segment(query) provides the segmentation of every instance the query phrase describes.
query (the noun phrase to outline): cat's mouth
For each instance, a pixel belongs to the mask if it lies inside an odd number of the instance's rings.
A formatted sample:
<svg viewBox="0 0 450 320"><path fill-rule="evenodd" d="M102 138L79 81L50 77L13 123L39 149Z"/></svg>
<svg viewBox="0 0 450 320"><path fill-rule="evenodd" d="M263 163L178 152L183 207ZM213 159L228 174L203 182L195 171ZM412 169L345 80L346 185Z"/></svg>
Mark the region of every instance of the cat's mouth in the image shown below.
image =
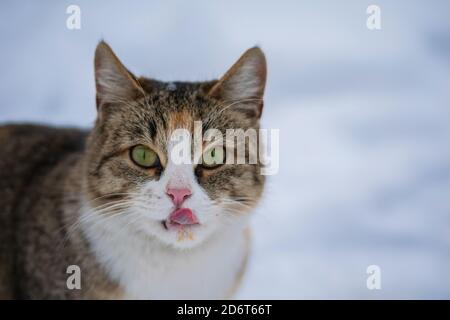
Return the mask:
<svg viewBox="0 0 450 320"><path fill-rule="evenodd" d="M194 213L190 208L177 208L169 215L167 219L161 222L163 226L166 230L178 230L194 226L199 225L199 221L197 217Z"/></svg>

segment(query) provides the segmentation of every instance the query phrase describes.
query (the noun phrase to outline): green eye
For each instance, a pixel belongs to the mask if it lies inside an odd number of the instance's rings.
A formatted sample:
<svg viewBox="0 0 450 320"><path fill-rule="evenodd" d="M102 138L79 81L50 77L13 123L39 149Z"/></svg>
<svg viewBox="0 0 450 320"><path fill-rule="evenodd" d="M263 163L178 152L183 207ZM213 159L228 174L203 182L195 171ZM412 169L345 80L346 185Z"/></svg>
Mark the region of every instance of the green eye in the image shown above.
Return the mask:
<svg viewBox="0 0 450 320"><path fill-rule="evenodd" d="M142 167L147 168L153 167L159 164L159 160L158 155L154 151L147 147L142 145L138 145L138 146L133 147L130 154L132 159L134 163Z"/></svg>
<svg viewBox="0 0 450 320"><path fill-rule="evenodd" d="M220 147L215 148L207 149L203 154L203 161L202 163L203 167L208 168L214 168L224 164L225 157L225 153L224 148Z"/></svg>

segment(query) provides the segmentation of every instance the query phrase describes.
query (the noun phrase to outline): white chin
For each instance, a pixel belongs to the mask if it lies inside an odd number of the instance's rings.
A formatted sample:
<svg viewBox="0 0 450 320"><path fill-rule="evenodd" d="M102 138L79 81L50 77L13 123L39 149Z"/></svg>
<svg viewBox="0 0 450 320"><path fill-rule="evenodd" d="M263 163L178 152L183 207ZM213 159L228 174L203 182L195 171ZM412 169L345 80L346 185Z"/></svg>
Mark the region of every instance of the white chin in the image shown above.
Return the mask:
<svg viewBox="0 0 450 320"><path fill-rule="evenodd" d="M168 245L180 249L186 249L196 247L202 243L210 236L212 232L211 228L206 225L181 226L176 228L167 228L162 221L153 221L149 224L140 226L145 233L166 245Z"/></svg>

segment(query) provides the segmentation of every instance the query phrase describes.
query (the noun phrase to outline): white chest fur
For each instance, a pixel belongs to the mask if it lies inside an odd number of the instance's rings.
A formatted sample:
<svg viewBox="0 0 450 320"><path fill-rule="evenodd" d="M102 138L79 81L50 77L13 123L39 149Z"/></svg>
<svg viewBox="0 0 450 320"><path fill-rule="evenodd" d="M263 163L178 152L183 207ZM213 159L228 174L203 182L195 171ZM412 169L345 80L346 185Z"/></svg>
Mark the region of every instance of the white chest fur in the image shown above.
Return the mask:
<svg viewBox="0 0 450 320"><path fill-rule="evenodd" d="M96 256L107 271L112 280L118 281L124 290L127 298L134 299L216 299L225 298L235 283L237 275L246 256L246 247L244 234L241 227L224 231L219 234L215 234L211 239L195 248L183 250L171 248L153 239L125 231L123 225L116 225L110 222L106 224L96 223L86 224L83 228L91 244Z"/></svg>

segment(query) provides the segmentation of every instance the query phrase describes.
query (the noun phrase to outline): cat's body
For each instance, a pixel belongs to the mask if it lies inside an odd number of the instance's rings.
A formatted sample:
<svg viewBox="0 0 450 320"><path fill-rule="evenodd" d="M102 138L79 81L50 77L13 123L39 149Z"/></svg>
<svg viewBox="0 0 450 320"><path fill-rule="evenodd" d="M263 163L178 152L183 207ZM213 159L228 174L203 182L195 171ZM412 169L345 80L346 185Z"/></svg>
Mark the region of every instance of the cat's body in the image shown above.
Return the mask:
<svg viewBox="0 0 450 320"><path fill-rule="evenodd" d="M264 180L257 172L260 165L224 165L212 168L174 165L163 153L169 149L166 133L179 127L190 128L191 121L202 120L215 112L208 94L224 90L217 81L194 84L177 83L175 89L161 82L139 78L140 90L145 90L143 97L136 93L125 92L127 84L121 82L113 93L120 93L119 103L109 101L106 82L111 81L111 73L105 78L97 73L97 92L99 116L92 132L73 129L63 129L29 125L11 125L0 127L0 298L41 298L74 299L87 298L102 299L229 298L242 275L249 250L247 213L259 199ZM226 117L209 119L208 124L223 129L228 127L257 128L259 115L253 120L247 103L242 117L238 111L231 111ZM129 158L132 153L120 151L122 146L151 145L158 153L161 164L142 168L132 163ZM96 69L102 71L101 59L121 65L105 44L100 44L96 57ZM81 289L68 289L68 266L78 266L81 271ZM178 211L195 220L191 223L165 220L172 210ZM189 187L189 196L183 196L180 203L171 204L172 190L184 190ZM139 81L131 77L112 81L116 86L122 81ZM226 222L233 216L233 223L218 221L222 214ZM108 65L108 71L121 72ZM201 110L197 110L197 103L202 103ZM141 137L136 143L129 141Z"/></svg>
<svg viewBox="0 0 450 320"><path fill-rule="evenodd" d="M101 268L95 263L88 244L79 233L75 233L65 244L65 240L70 224L66 212L72 211L72 215L77 215L79 204L75 201L64 202L68 191L74 199L72 192L78 192L77 179L71 181L70 186L65 183L77 170L77 162L82 156L87 133L78 130L60 129L27 125L11 125L0 128L1 159L0 164L0 189L2 193L0 200L0 217L1 221L0 246L0 298L69 298L94 297L96 293L76 290L68 290L66 284L67 277L66 270L69 265L75 264L87 271L83 280L106 293L116 286L97 276ZM95 277L91 279L88 273L96 273Z"/></svg>
<svg viewBox="0 0 450 320"><path fill-rule="evenodd" d="M0 248L1 257L0 264L0 297L5 298L32 298L49 297L62 298L78 292L65 290L64 295L57 289L65 286L63 265L69 266L68 261L75 259L76 252L69 250L56 250L58 243L62 244L65 235L64 198L65 180L73 165L82 154L86 133L76 130L56 129L27 125L11 125L0 128L1 157L0 166L0 183L2 195L0 199L1 219Z"/></svg>

